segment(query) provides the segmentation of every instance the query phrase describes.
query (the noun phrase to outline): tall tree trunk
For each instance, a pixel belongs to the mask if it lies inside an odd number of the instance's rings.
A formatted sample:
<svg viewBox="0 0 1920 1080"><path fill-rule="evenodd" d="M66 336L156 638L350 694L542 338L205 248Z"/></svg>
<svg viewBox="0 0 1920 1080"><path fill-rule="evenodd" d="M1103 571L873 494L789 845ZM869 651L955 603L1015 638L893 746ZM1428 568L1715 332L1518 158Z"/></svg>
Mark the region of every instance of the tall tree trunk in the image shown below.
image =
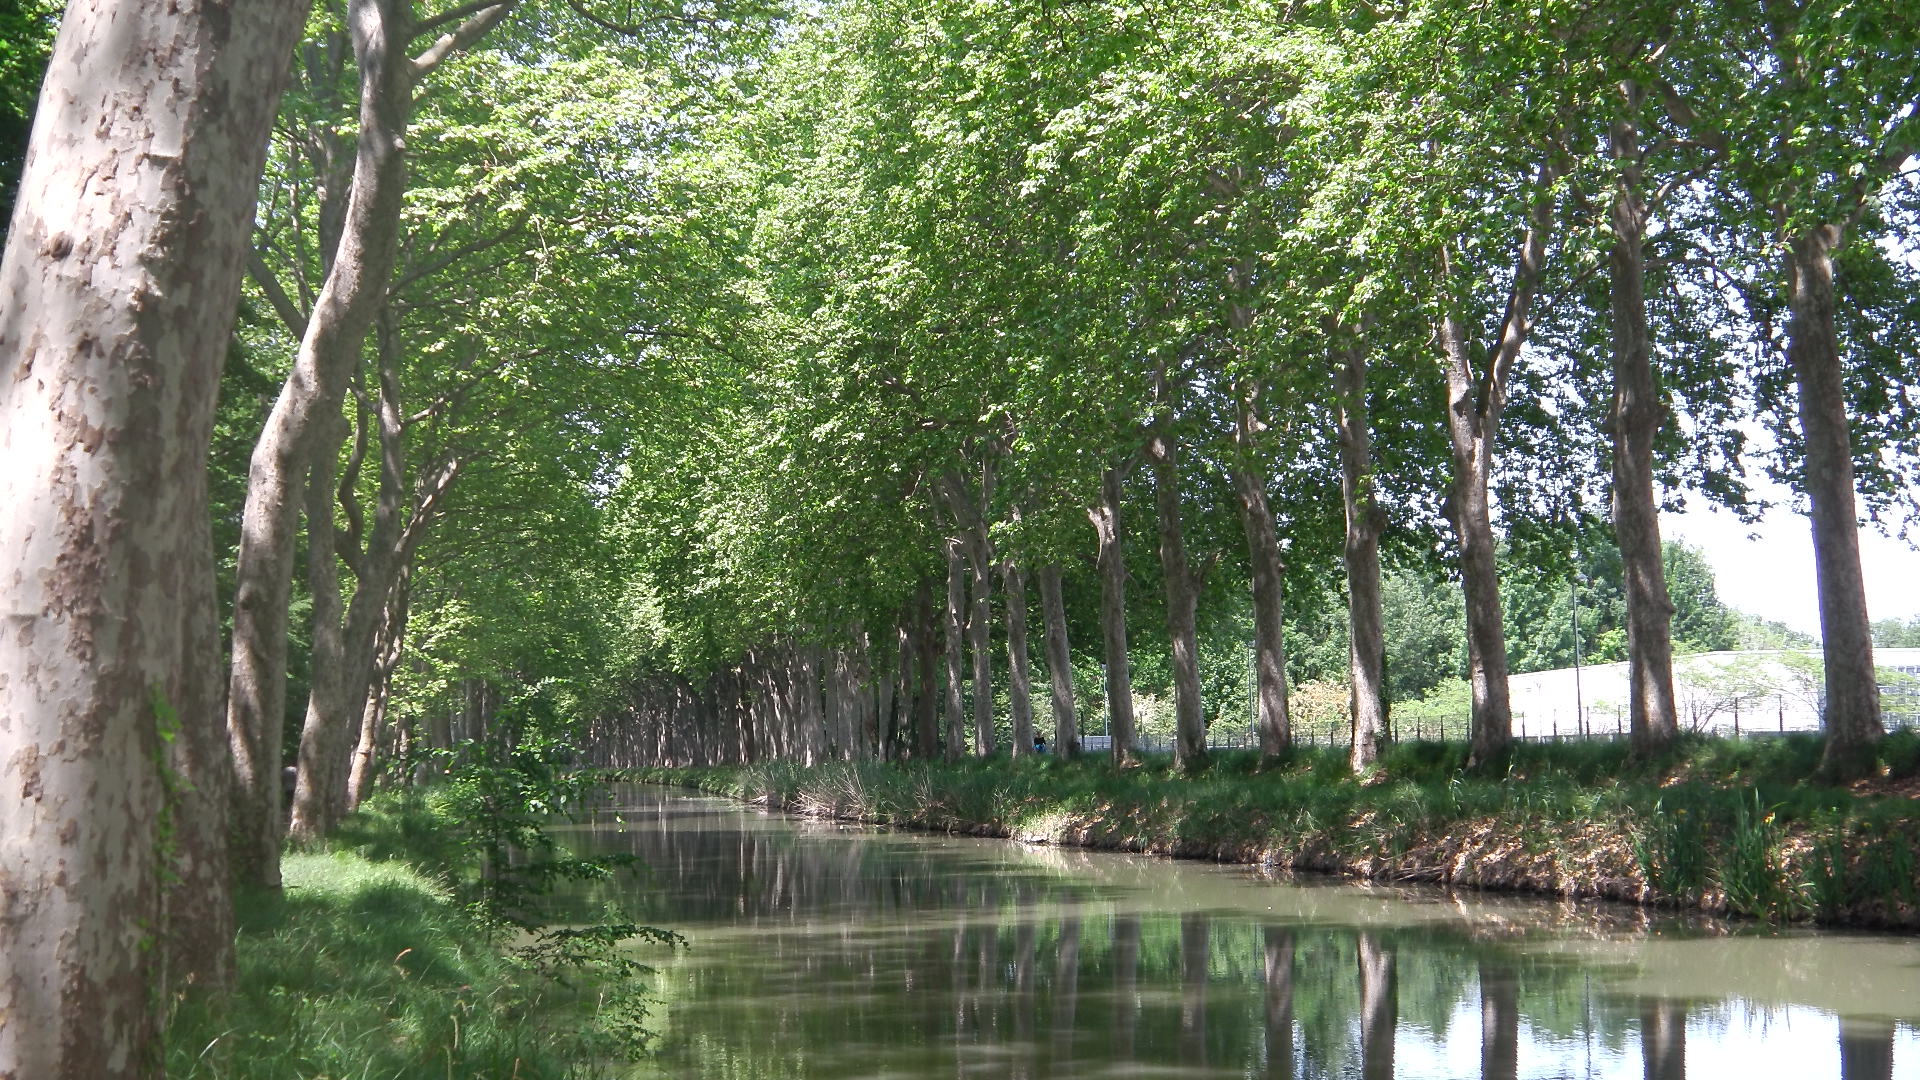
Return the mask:
<svg viewBox="0 0 1920 1080"><path fill-rule="evenodd" d="M321 832L330 831L355 800L350 787L355 733L364 716L381 650L380 636L398 579L458 470L458 462L445 463L420 484L420 497L411 522L403 522L407 494L404 435L399 382L400 340L388 307L378 319L379 390L373 422L377 426L380 466L373 527L363 538L356 493L349 488L353 477L341 485L339 500L350 512L347 538L356 585L341 631L342 668L329 697L313 696L309 709L320 748L315 751L328 757L326 785L319 789L318 815L312 820Z"/></svg>
<svg viewBox="0 0 1920 1080"><path fill-rule="evenodd" d="M1645 296L1643 243L1647 214L1642 183L1643 152L1635 119L1643 93L1630 79L1621 84L1626 113L1610 127L1610 152L1617 168L1611 215L1614 240L1610 253L1614 393L1611 416L1613 447L1613 523L1621 558L1627 614L1630 732L1634 752L1645 757L1673 745L1679 735L1672 674L1671 620L1675 609L1667 589L1654 483L1654 443L1666 414L1654 386L1649 325Z"/></svg>
<svg viewBox="0 0 1920 1080"><path fill-rule="evenodd" d="M1546 265L1547 239L1553 223L1554 187L1567 165L1556 154L1540 166L1502 322L1488 353L1485 374L1476 373L1462 326L1450 307L1441 320L1439 336L1448 395L1447 424L1453 471L1447 509L1459 540L1468 632L1468 655L1472 702L1471 766L1488 766L1505 754L1511 740L1512 723L1503 619L1488 491L1500 419L1511 378L1531 331L1531 310ZM1452 278L1451 257L1442 251L1442 277Z"/></svg>
<svg viewBox="0 0 1920 1080"><path fill-rule="evenodd" d="M113 1080L154 1075L159 1059L155 959L175 950L149 948L160 919L161 730L176 725L196 756L209 740L218 683L209 686L206 628L212 616L205 460L266 138L304 8L297 5L153 5L81 1L68 6L49 66L0 271L0 434L0 609L8 623L0 653L0 871L8 906L0 933L0 1075L39 1080ZM195 900L174 893L164 933L186 939L196 902L216 925L231 914L224 878L196 872L192 884L212 890ZM191 806L195 863L219 859L199 806ZM223 945L203 974L224 982Z"/></svg>
<svg viewBox="0 0 1920 1080"><path fill-rule="evenodd" d="M1031 699L1031 676L1027 634L1027 607L1025 575L1018 562L1009 562L1004 566L1007 639L1009 659L1009 689L1012 730L1011 756L1018 758L1033 753L1034 735Z"/></svg>
<svg viewBox="0 0 1920 1080"><path fill-rule="evenodd" d="M992 571L991 550L983 541L975 541L970 559L972 573L971 606L966 627L972 663L973 713L976 753L983 758L995 753L994 698L992 682L991 619Z"/></svg>
<svg viewBox="0 0 1920 1080"><path fill-rule="evenodd" d="M1793 238L1786 257L1791 311L1788 352L1799 390L1799 411L1803 435L1805 486L1810 505L1825 675L1824 726L1828 738L1821 770L1834 779L1850 779L1865 775L1874 765L1878 743L1884 734L1859 549L1851 439L1835 323L1834 255L1845 235L1838 225L1822 225Z"/></svg>
<svg viewBox="0 0 1920 1080"><path fill-rule="evenodd" d="M1206 726L1201 698L1198 667L1195 588L1185 550L1180 511L1179 475L1176 444L1165 433L1157 433L1149 443L1148 453L1154 480L1160 556L1165 584L1168 628L1171 642L1176 721L1174 753L1176 767L1190 772L1207 765Z"/></svg>
<svg viewBox="0 0 1920 1080"><path fill-rule="evenodd" d="M1134 712L1131 690L1125 615L1126 568L1120 514L1122 495L1122 470L1109 469L1103 474L1100 503L1089 512L1098 540L1098 565L1101 581L1100 617L1105 657L1105 683L1111 756L1116 765L1126 765L1134 759Z"/></svg>
<svg viewBox="0 0 1920 1080"><path fill-rule="evenodd" d="M1264 473L1249 461L1244 461L1232 471L1249 552L1255 622L1254 633L1254 686L1256 721L1262 763L1276 763L1288 754L1291 743L1291 727L1288 707L1284 626L1284 563L1267 494Z"/></svg>
<svg viewBox="0 0 1920 1080"><path fill-rule="evenodd" d="M384 296L396 255L399 217L405 182L403 138L412 101L403 0L351 0L348 15L361 82L360 125L353 182L339 247L310 317L292 369L252 455L237 564L228 724L236 765L234 869L241 879L276 889L279 885L281 716L284 711L288 606L300 485L316 455L318 420L337 413L366 335Z"/></svg>
<svg viewBox="0 0 1920 1080"><path fill-rule="evenodd" d="M313 843L331 828L332 789L345 786L345 725L337 715L347 679L334 514L335 461L344 438L344 423L334 416L322 422L323 437L312 464L306 489L305 510L308 526L309 584L312 601L312 657L309 699L298 749L298 766L289 832L296 842Z"/></svg>
<svg viewBox="0 0 1920 1080"><path fill-rule="evenodd" d="M946 542L948 568L946 618L944 629L944 644L946 683L944 702L945 728L944 757L949 761L958 761L966 752L964 725L964 703L962 697L963 653L964 564L959 539L949 538Z"/></svg>
<svg viewBox="0 0 1920 1080"><path fill-rule="evenodd" d="M218 719L222 714L223 667L209 510L204 505L187 520L199 522L192 537L196 549L181 561L181 591L177 598L183 624L175 670L179 674L167 696L179 718L191 718L178 723L176 736L167 749L171 775L167 803L172 830L171 864L162 875L163 988L197 986L207 991L230 988L234 977L234 910L231 902L226 813L231 781L231 758ZM192 485L194 498L206 499L204 486Z"/></svg>
<svg viewBox="0 0 1920 1080"><path fill-rule="evenodd" d="M411 566L403 566L397 577L385 611L377 639L377 659L363 711L361 729L356 745L349 777L348 812L357 807L369 794L376 769L380 734L386 720L392 676L402 655L410 606Z"/></svg>
<svg viewBox="0 0 1920 1080"><path fill-rule="evenodd" d="M808 644L795 649L796 661L794 687L798 702L797 713L801 726L799 739L803 764L816 765L825 760L827 735L823 695L822 648L817 644Z"/></svg>
<svg viewBox="0 0 1920 1080"><path fill-rule="evenodd" d="M1067 759L1078 753L1079 745L1071 656L1062 592L1061 569L1057 563L1048 563L1041 568L1040 581L1046 641L1046 656L1050 685L1050 700L1055 729L1055 753Z"/></svg>
<svg viewBox="0 0 1920 1080"><path fill-rule="evenodd" d="M1459 542L1467 624L1468 663L1472 703L1470 765L1484 765L1498 760L1511 741L1512 721L1504 629L1489 494L1493 433L1481 419L1467 356L1467 346L1458 323L1450 316L1443 320L1441 338L1450 360L1447 366L1450 403L1448 421L1453 464L1453 481L1446 504Z"/></svg>
<svg viewBox="0 0 1920 1080"><path fill-rule="evenodd" d="M1263 765L1284 759L1291 747L1291 723L1288 703L1284 630L1284 563L1266 489L1266 474L1258 463L1257 435L1265 427L1256 415L1256 390L1244 383L1236 392L1235 433L1237 460L1231 471L1249 551L1255 620L1254 647L1254 686L1255 722Z"/></svg>
<svg viewBox="0 0 1920 1080"><path fill-rule="evenodd" d="M905 632L903 628L896 627L892 633L894 656L890 671L876 674L873 690L874 700L872 712L873 722L870 733L871 753L877 760L893 761L896 726L894 710L898 686L906 670Z"/></svg>
<svg viewBox="0 0 1920 1080"><path fill-rule="evenodd" d="M1377 482L1371 457L1371 433L1366 346L1354 330L1337 326L1336 419L1340 449L1345 530L1343 557L1347 579L1350 633L1350 768L1357 773L1371 767L1378 759L1390 737L1385 671L1385 639L1383 623L1379 540L1387 519L1377 500Z"/></svg>
<svg viewBox="0 0 1920 1080"><path fill-rule="evenodd" d="M915 648L914 756L920 761L931 761L939 752L938 721L939 704L936 669L936 641L939 635L931 580L923 578L916 591L913 629Z"/></svg>

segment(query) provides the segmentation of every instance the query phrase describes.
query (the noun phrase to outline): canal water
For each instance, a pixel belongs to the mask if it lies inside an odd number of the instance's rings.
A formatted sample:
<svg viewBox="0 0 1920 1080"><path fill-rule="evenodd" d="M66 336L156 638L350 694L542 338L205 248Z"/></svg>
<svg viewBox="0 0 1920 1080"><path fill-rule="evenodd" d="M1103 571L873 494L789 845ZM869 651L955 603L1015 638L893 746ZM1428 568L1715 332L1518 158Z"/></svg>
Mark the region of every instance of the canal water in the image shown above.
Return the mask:
<svg viewBox="0 0 1920 1080"><path fill-rule="evenodd" d="M648 868L608 894L638 918L685 934L689 948L657 957L656 1056L637 1075L700 1080L920 1080L924 1078L1646 1078L1920 1078L1920 938L1828 933L1652 915L1625 906L1514 899L1268 876L1245 868L810 822L654 788L619 788L595 820L569 830L580 848L638 855Z"/></svg>

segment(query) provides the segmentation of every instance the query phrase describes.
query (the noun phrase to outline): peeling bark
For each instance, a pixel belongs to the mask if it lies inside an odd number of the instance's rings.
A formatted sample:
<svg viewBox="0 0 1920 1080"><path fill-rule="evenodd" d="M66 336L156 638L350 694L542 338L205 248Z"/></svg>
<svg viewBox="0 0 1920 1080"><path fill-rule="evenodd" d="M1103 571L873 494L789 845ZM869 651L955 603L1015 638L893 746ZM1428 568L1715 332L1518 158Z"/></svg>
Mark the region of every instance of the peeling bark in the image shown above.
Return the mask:
<svg viewBox="0 0 1920 1080"><path fill-rule="evenodd" d="M153 1075L159 1056L155 985L161 910L158 868L161 726L176 724L197 760L219 729L206 653L211 595L205 464L222 361L231 328L268 127L305 8L297 5L151 5L81 0L69 6L50 62L0 274L0 461L0 619L0 834L7 917L0 921L0 1076L37 1080L115 1080ZM201 871L218 861L218 837L203 835L205 805L191 805L197 897L174 891L167 933L185 940L202 905L214 927L229 916L224 880ZM224 980L222 947L203 973Z"/></svg>

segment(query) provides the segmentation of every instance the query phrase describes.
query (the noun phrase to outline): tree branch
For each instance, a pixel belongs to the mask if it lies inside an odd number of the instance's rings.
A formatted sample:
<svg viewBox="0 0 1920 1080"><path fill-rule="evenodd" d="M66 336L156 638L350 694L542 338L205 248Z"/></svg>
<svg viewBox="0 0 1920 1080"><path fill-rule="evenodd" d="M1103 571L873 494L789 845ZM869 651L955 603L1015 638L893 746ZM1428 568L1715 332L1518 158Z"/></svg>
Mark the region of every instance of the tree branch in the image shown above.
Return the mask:
<svg viewBox="0 0 1920 1080"><path fill-rule="evenodd" d="M465 19L456 29L443 35L419 56L412 59L410 67L412 79L417 83L451 55L469 47L505 18L517 4L519 0L500 0L490 6L484 7Z"/></svg>
<svg viewBox="0 0 1920 1080"><path fill-rule="evenodd" d="M253 278L266 296L276 315L296 341L304 338L308 321L308 314L295 304L259 251L249 245L247 256L249 276Z"/></svg>

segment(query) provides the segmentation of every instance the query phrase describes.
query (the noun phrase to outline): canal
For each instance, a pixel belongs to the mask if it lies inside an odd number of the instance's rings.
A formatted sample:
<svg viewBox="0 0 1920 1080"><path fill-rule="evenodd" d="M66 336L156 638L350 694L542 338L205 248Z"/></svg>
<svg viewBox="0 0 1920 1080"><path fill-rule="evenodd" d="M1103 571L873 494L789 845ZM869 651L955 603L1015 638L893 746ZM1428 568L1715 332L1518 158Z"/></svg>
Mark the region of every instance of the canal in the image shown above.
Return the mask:
<svg viewBox="0 0 1920 1080"><path fill-rule="evenodd" d="M656 788L619 788L593 820L567 830L582 849L636 854L648 869L609 889L631 915L685 934L691 947L657 962L657 1056L638 1075L701 1080L911 1080L960 1077L1061 1078L1393 1077L1398 1078L1920 1078L1920 938L1808 931L1648 913L1622 905L1530 900L1264 876L1256 869L882 830L797 819Z"/></svg>

